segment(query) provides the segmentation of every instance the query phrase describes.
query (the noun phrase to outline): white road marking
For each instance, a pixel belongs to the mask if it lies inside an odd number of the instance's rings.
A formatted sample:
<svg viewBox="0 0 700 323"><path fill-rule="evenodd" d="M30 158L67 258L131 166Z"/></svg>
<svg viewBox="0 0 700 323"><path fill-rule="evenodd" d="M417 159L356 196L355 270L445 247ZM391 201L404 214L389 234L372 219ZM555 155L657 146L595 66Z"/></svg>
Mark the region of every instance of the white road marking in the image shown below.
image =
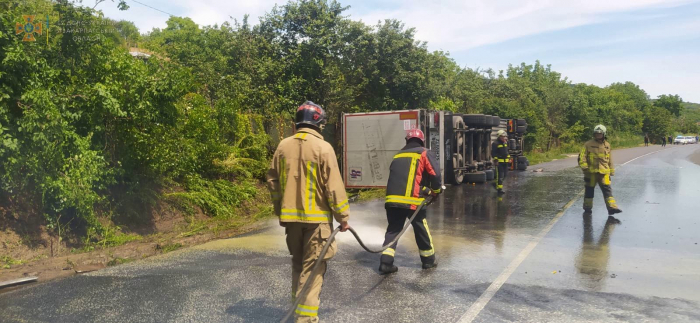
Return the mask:
<svg viewBox="0 0 700 323"><path fill-rule="evenodd" d="M637 157L630 160L620 165L621 166L623 166L636 160L643 157L656 153L660 152L665 150L666 149L662 149L660 150L654 151Z"/></svg>
<svg viewBox="0 0 700 323"><path fill-rule="evenodd" d="M465 314L460 318L459 323L471 323L501 287L537 245L541 239L545 236L570 207L585 193L582 189L574 198L567 203L564 207L547 225L516 257L504 270L479 298L474 304L472 304Z"/></svg>
<svg viewBox="0 0 700 323"><path fill-rule="evenodd" d="M529 243L503 271L482 294L469 308L465 314L459 319L458 323L471 323L480 313L502 286L529 255L539 242L552 228L565 213L577 200L583 196L585 190L581 190L577 195L564 206L538 235L532 239ZM645 154L632 159L620 165L623 166L638 159L665 150L663 149Z"/></svg>

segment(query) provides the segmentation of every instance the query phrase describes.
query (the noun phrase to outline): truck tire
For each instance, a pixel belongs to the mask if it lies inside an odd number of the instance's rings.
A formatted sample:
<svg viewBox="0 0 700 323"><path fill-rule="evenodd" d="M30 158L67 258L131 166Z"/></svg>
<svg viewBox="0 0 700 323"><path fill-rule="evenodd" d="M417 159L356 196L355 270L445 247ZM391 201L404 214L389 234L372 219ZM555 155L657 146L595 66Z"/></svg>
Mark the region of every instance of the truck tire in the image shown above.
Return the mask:
<svg viewBox="0 0 700 323"><path fill-rule="evenodd" d="M518 156L517 159L517 166L518 170L525 171L527 168L529 164L529 162L525 156Z"/></svg>
<svg viewBox="0 0 700 323"><path fill-rule="evenodd" d="M495 176L495 173L493 169L488 169L484 171L486 175L486 181L489 181L494 180Z"/></svg>
<svg viewBox="0 0 700 323"><path fill-rule="evenodd" d="M463 162L464 164L463 158L461 154L455 153L457 154L453 154L452 163L453 161L453 173L451 177L452 177L451 183L454 185L459 185L463 182L464 178L464 174L462 170L458 170L454 168L462 167Z"/></svg>
<svg viewBox="0 0 700 323"><path fill-rule="evenodd" d="M453 118L453 129L464 129L465 127L465 123L461 117L457 116Z"/></svg>
<svg viewBox="0 0 700 323"><path fill-rule="evenodd" d="M464 175L464 182L467 183L485 183L486 181L486 173L483 171L479 171L472 173L468 173Z"/></svg>
<svg viewBox="0 0 700 323"><path fill-rule="evenodd" d="M527 126L517 126L516 131L516 133L520 133L521 134L526 132Z"/></svg>
<svg viewBox="0 0 700 323"><path fill-rule="evenodd" d="M455 135L455 141L456 145L454 145L454 151L460 151L460 149L464 143L465 138L464 137L464 132L455 132L454 137ZM464 122L461 117L454 117L453 120L453 130L458 130L465 129L465 125Z"/></svg>
<svg viewBox="0 0 700 323"><path fill-rule="evenodd" d="M501 118L497 116L493 116L492 121L492 127L496 127L500 126L501 120Z"/></svg>
<svg viewBox="0 0 700 323"><path fill-rule="evenodd" d="M469 126L476 127L481 127L479 126L483 123L484 115L482 114L467 114L462 116L463 119L465 124Z"/></svg>
<svg viewBox="0 0 700 323"><path fill-rule="evenodd" d="M481 127L488 128L489 128L492 126L493 116L489 115L484 115L483 119L482 117Z"/></svg>
<svg viewBox="0 0 700 323"><path fill-rule="evenodd" d="M517 126L526 126L527 124L526 120L522 119L517 119Z"/></svg>

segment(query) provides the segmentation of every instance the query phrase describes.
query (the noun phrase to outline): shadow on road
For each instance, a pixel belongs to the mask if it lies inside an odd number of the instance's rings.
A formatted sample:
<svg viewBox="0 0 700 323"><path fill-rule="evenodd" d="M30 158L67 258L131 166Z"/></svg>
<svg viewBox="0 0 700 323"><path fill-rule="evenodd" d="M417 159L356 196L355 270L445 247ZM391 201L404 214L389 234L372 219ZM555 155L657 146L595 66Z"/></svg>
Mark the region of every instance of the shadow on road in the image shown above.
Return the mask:
<svg viewBox="0 0 700 323"><path fill-rule="evenodd" d="M278 308L272 307L266 305L267 300L262 298L258 299L244 299L227 308L226 313L237 317L241 319L245 322L277 322L286 314L286 310Z"/></svg>

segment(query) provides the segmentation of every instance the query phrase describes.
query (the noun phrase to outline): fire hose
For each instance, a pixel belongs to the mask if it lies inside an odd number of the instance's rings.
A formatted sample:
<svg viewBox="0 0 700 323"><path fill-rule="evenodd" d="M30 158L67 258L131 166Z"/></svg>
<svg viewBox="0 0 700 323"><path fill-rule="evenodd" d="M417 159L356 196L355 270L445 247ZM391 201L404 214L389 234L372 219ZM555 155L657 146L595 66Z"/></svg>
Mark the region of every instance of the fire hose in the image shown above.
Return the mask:
<svg viewBox="0 0 700 323"><path fill-rule="evenodd" d="M310 287L310 282L320 267L320 264L328 250L331 244L334 240L337 233L340 232L340 226L333 231L324 245L316 261L315 262L308 279L298 294L293 305L288 311L285 317L279 322L284 323L292 316L300 302L303 295L305 295ZM433 203L436 196L431 194L428 198L424 199L414 212L395 239L384 245L378 249L372 249L366 246L355 230L351 227L348 229L353 235L361 247L366 251L370 253L380 253L387 249L398 241L411 224L422 208ZM443 185L442 190L444 191L445 187Z"/></svg>

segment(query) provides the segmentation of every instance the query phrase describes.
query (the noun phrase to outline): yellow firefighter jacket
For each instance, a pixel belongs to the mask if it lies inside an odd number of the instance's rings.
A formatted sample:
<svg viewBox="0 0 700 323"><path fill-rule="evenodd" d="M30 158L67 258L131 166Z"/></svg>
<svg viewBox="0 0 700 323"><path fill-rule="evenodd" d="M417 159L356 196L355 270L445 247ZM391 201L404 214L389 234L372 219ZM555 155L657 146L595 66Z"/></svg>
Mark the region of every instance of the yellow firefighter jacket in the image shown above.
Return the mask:
<svg viewBox="0 0 700 323"><path fill-rule="evenodd" d="M296 134L281 141L273 157L267 176L267 181L275 207L275 211L281 222L322 223L333 223L333 216L337 222L347 221L349 217L349 205L333 147L316 131L308 128L301 128Z"/></svg>
<svg viewBox="0 0 700 323"><path fill-rule="evenodd" d="M609 174L614 175L614 170L611 153L611 146L605 139L601 142L593 139L584 144L584 146L579 156L579 166L586 172L592 173Z"/></svg>

